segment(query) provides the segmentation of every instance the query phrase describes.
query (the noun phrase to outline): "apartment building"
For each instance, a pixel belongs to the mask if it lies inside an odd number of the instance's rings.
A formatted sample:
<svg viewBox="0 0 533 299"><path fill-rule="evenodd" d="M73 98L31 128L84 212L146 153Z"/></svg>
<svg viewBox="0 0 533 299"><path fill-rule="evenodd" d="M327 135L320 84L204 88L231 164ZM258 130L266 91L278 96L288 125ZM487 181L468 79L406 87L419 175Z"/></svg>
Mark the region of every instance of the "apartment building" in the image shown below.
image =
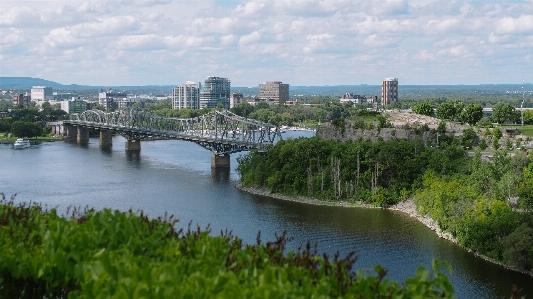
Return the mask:
<svg viewBox="0 0 533 299"><path fill-rule="evenodd" d="M181 84L173 88L172 93L172 109L181 109L185 108L194 109L199 109L200 105L200 100L201 82L196 82L188 81L184 84Z"/></svg>
<svg viewBox="0 0 533 299"><path fill-rule="evenodd" d="M382 83L382 105L384 106L398 101L398 78L386 78Z"/></svg>
<svg viewBox="0 0 533 299"><path fill-rule="evenodd" d="M225 78L210 76L205 79L203 88L201 89L200 96L200 109L207 108L216 108L219 103L222 104L225 109L230 109L230 94L231 82L229 79Z"/></svg>

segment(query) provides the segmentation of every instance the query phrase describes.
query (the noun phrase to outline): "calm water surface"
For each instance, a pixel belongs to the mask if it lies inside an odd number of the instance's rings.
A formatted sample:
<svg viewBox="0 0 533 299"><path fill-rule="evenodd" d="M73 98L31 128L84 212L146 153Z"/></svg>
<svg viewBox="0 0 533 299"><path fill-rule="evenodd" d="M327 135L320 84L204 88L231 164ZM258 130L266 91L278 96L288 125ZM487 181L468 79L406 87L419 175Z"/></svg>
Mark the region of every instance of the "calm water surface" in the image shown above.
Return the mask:
<svg viewBox="0 0 533 299"><path fill-rule="evenodd" d="M453 267L452 281L458 298L509 298L511 286L514 282L521 287L528 298L533 297L533 278L510 271L477 258L450 242L441 239L417 221L399 212L373 209L315 206L251 195L234 189L239 177L235 171L237 154L232 155L232 170L212 171L210 163L212 153L192 143L172 140L142 142L141 153L125 153L123 137L114 137L112 150L99 149L98 139L91 139L89 144L85 146L63 142L48 142L23 150L13 150L11 145L0 145L0 191L8 196L17 193L16 201L38 202L63 211L69 206L88 206L98 208L106 207L123 210L142 210L151 217L163 216L166 212L179 218L181 227L186 227L190 221L203 227L210 225L214 235L227 228L247 243L255 243L259 230L263 241L273 240L275 235L287 230L289 236L294 237L288 246L295 248L309 240L317 242L319 251L334 254L337 250L343 255L355 250L359 258L355 268L371 268L378 263L389 269L387 277L402 281L412 276L419 265L430 267L432 259L446 259Z"/></svg>

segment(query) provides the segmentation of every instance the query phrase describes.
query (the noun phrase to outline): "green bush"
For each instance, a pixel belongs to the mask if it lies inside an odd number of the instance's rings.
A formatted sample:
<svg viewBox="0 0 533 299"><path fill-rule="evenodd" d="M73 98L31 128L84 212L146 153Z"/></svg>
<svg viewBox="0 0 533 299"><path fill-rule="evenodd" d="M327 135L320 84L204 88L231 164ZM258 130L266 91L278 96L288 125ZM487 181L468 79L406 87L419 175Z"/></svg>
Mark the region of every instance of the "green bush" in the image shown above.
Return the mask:
<svg viewBox="0 0 533 299"><path fill-rule="evenodd" d="M0 204L0 289L6 298L291 298L451 298L454 290L446 275L439 271L443 264L451 271L448 264L436 261L432 272L420 267L413 278L409 278L402 284L384 278L387 270L376 265L374 275L352 270L357 257L353 252L342 258L330 259L327 254L319 255L311 249L309 242L301 249L283 253L288 239L285 233L272 242L262 243L259 238L256 245L243 245L242 240L228 234L216 237L210 235L209 230L196 229L176 230L172 217L152 220L140 213L122 212L105 209L101 211L89 210L82 212L76 210L69 218L57 216L55 210L45 211L39 206L22 204L15 207L12 201L6 201L2 193L3 200Z"/></svg>

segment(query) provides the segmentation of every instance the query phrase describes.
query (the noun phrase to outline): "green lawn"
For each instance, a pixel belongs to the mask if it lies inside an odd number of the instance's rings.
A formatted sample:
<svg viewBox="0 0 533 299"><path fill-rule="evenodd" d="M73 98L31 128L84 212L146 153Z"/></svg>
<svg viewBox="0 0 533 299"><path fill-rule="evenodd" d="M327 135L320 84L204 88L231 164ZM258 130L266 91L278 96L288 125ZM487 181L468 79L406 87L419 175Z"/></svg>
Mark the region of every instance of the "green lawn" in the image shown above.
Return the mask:
<svg viewBox="0 0 533 299"><path fill-rule="evenodd" d="M9 137L11 138L6 138L7 133L0 133L0 143L13 143L19 137L13 136ZM30 140L40 140L44 141L51 140L60 140L63 138L59 137L53 137L49 135L45 136L40 136L33 138L27 138Z"/></svg>
<svg viewBox="0 0 533 299"><path fill-rule="evenodd" d="M533 136L533 125L527 125L521 126L520 124L516 125L512 124L505 124L500 126L505 127L518 128L523 135L529 136Z"/></svg>

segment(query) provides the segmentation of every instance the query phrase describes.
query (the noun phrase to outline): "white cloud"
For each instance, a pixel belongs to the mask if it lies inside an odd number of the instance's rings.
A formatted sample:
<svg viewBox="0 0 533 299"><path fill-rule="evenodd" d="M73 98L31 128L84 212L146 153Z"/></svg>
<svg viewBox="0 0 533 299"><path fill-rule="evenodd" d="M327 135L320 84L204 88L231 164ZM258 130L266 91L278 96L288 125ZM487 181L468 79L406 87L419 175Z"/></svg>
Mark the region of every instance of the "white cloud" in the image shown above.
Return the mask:
<svg viewBox="0 0 533 299"><path fill-rule="evenodd" d="M384 77L400 73L403 82L429 80L452 83L458 78L448 65L467 64L472 73L471 83L498 83L482 81L495 79L484 76L491 69L496 73L504 67L513 65L525 68L523 61L533 53L533 6L531 1L495 2L460 0L233 0L178 1L164 0L113 0L25 1L3 0L0 9L0 61L3 75L18 74L35 77L35 65L46 64L38 67L39 75L47 79L83 84L112 85L114 80L117 85L151 84L152 78L169 78L167 84L175 84L185 80L200 80L209 75L229 76L235 85L255 86L257 82L276 79L261 77L283 75L283 80L298 85L375 83ZM98 74L97 65L111 66L109 75L91 78L89 74ZM66 74L60 70L76 68L77 64L83 67L86 75ZM379 66L387 65L387 75ZM406 69L413 69L416 74L411 75ZM142 69L142 75L135 74Z"/></svg>
<svg viewBox="0 0 533 299"><path fill-rule="evenodd" d="M496 32L503 34L526 34L533 35L533 15L522 15L518 18L508 17L502 18L498 23L496 27Z"/></svg>

